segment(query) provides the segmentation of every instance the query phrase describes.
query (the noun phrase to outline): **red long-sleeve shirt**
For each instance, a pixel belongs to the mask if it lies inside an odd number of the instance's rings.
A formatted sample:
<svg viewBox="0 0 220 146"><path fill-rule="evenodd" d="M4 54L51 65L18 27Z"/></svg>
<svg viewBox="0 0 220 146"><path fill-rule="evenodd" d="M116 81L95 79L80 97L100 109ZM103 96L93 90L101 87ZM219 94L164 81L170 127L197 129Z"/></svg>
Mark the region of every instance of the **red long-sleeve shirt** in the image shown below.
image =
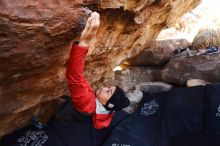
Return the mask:
<svg viewBox="0 0 220 146"><path fill-rule="evenodd" d="M98 129L106 127L110 124L113 114L108 111L106 111L99 101L96 98L95 93L93 89L87 81L84 76L84 64L87 52L88 52L88 48L86 47L81 47L77 45L73 44L72 49L70 55L69 61L66 74L66 77L69 89L71 96L71 98L75 108L80 112L86 113L88 114L92 114L93 118L93 123L94 127Z"/></svg>

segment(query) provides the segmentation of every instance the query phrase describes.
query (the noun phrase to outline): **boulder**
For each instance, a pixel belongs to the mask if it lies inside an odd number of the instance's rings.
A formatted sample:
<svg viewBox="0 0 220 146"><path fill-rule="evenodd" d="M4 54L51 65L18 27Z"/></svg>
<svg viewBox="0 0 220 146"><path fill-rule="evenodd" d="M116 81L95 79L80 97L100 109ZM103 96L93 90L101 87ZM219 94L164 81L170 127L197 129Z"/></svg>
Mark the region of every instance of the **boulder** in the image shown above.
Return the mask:
<svg viewBox="0 0 220 146"><path fill-rule="evenodd" d="M134 89L136 85L145 82L153 82L160 81L161 74L159 73L161 72L160 68L144 67L130 67L126 69L121 71L117 71L115 77L116 81L122 89L126 92L127 92Z"/></svg>
<svg viewBox="0 0 220 146"><path fill-rule="evenodd" d="M152 93L150 94L156 93L168 91L171 89L172 89L173 86L169 84L161 82L144 82L139 85L141 86L140 90L145 92Z"/></svg>
<svg viewBox="0 0 220 146"><path fill-rule="evenodd" d="M161 66L168 62L173 55L174 57L175 51L175 50L179 49L188 48L191 44L191 43L184 39L180 39L176 40L174 39L172 40L162 40L154 41L151 43L150 43L149 47L146 48L136 56L132 58L130 58L126 61L124 63L125 65L140 66L152 66L156 65Z"/></svg>
<svg viewBox="0 0 220 146"><path fill-rule="evenodd" d="M186 85L187 80L192 79L199 79L204 80L210 82L220 82L220 53L216 54L208 55L203 54L203 55L192 56L184 55L179 55L175 57L172 58L169 62L163 69L161 75L162 73L162 81L170 83L180 85Z"/></svg>
<svg viewBox="0 0 220 146"><path fill-rule="evenodd" d="M28 121L32 114L31 109L42 108L39 104L51 101L63 95L67 95L67 88L65 82L65 76L66 64L70 50L70 44L72 39L80 34L84 26L88 14L90 10L78 5L83 2L77 1L41 1L36 0L32 1L26 0L22 1L6 0L1 0L0 5L0 69L0 122L7 121L7 124L0 124L1 125L6 125L0 127L0 134L6 133L22 125ZM21 113L26 113L24 118ZM17 124L12 124L15 120Z"/></svg>

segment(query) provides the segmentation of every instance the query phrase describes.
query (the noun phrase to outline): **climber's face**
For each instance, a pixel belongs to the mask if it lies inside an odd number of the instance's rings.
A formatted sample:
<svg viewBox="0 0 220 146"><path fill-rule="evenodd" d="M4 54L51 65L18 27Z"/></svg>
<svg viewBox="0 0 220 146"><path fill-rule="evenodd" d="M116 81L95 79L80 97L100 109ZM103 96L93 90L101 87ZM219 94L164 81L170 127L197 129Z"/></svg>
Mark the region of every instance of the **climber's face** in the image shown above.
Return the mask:
<svg viewBox="0 0 220 146"><path fill-rule="evenodd" d="M117 87L113 86L109 88L105 87L102 87L97 90L96 91L96 95L98 99L102 104L103 105L105 105L110 98L113 94L115 92L116 88Z"/></svg>

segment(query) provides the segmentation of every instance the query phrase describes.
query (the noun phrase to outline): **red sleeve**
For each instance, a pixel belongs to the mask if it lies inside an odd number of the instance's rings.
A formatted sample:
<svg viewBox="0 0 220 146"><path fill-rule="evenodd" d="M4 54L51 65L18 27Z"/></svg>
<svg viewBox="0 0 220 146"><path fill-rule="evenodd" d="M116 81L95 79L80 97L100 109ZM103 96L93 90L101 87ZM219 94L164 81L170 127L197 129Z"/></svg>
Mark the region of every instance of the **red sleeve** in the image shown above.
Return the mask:
<svg viewBox="0 0 220 146"><path fill-rule="evenodd" d="M93 90L89 84L86 80L84 76L84 64L87 52L88 52L88 48L84 47L81 47L77 45L73 44L72 47L68 64L66 75L68 85L72 100L75 107L78 111L86 113L93 113L95 110L95 94Z"/></svg>

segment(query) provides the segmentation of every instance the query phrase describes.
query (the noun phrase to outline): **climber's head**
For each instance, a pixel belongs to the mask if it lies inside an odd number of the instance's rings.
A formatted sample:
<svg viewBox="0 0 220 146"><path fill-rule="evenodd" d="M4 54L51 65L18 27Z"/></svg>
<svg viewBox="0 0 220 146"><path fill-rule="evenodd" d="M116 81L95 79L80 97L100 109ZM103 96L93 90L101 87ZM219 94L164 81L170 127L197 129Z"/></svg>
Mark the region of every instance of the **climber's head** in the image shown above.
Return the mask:
<svg viewBox="0 0 220 146"><path fill-rule="evenodd" d="M116 86L113 86L109 88L105 87L100 88L96 91L96 95L98 99L106 109L107 110L114 110L118 111L122 109L123 108L127 107L130 103L129 99L126 97L124 92L120 87Z"/></svg>

